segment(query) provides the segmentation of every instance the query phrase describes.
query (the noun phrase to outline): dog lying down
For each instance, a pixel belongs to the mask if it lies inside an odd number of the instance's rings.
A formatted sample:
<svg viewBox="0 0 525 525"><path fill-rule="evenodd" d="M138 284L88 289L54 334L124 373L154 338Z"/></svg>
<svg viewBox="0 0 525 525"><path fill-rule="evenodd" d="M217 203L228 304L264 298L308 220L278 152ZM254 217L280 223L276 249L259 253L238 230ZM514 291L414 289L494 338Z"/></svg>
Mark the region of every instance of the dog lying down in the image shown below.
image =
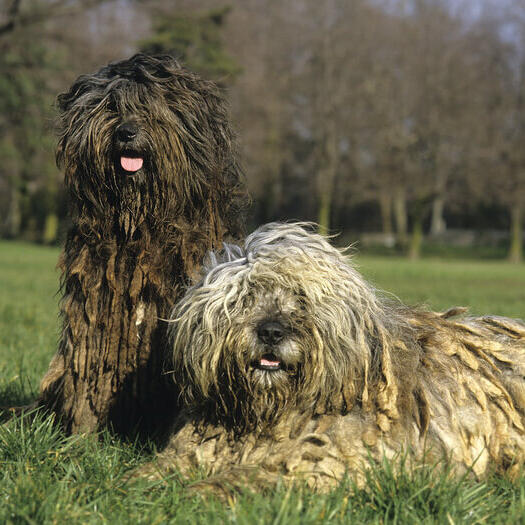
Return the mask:
<svg viewBox="0 0 525 525"><path fill-rule="evenodd" d="M404 306L376 291L352 266L345 255L305 223L285 224L274 223L262 226L247 238L243 247L226 246L222 253L210 255L201 280L188 291L173 311L171 331L173 347L173 374L186 406L175 422L168 447L136 474L159 479L174 470L184 473L204 469L209 478L198 486L220 490L240 486L265 487L281 479L288 483L302 478L314 489L325 490L337 484L347 473L360 484L368 461L405 455L411 462L448 460L453 473L473 472L477 477L496 470L516 475L522 465L525 445L524 422L525 394L525 323L503 317L456 318L464 309L455 309L440 314Z"/></svg>

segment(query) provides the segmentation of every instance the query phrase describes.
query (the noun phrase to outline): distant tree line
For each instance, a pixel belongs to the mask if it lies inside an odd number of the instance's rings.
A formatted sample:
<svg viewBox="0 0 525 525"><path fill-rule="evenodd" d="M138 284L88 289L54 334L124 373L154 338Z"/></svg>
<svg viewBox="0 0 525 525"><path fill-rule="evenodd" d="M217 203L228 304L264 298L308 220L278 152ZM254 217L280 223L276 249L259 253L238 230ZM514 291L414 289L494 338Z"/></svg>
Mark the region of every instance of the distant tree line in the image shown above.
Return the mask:
<svg viewBox="0 0 525 525"><path fill-rule="evenodd" d="M28 237L53 243L66 217L59 176L52 163L52 98L79 73L140 50L173 53L189 67L224 86L230 98L250 190L254 200L252 223L291 218L317 220L323 230L380 231L392 235L406 252L417 258L425 234L440 235L448 227L508 229L510 260L522 259L525 195L525 9L518 4L479 3L474 12L471 2L436 0L224 0L157 0L71 1L23 0L4 2L0 23L0 149L3 161L0 170L0 219L3 236Z"/></svg>

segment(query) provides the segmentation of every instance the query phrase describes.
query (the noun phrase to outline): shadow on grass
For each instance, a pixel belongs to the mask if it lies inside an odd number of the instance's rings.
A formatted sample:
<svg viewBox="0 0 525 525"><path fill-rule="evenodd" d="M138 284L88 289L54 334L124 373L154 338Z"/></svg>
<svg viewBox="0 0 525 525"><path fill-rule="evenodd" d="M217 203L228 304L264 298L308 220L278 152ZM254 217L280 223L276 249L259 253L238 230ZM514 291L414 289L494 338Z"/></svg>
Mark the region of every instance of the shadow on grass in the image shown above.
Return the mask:
<svg viewBox="0 0 525 525"><path fill-rule="evenodd" d="M28 388L23 384L23 380L12 382L0 386L0 423L12 418L15 415L23 413L34 408L36 403L37 394L36 392L28 391Z"/></svg>

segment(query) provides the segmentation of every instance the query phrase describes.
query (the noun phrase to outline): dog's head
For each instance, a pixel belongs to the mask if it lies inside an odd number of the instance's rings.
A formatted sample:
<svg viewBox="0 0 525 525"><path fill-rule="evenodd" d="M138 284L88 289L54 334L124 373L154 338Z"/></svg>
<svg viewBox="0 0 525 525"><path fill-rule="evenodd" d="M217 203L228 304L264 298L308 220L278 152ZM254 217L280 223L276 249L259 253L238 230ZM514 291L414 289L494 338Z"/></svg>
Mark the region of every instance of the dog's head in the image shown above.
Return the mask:
<svg viewBox="0 0 525 525"><path fill-rule="evenodd" d="M247 238L244 247L226 246L222 253L210 256L204 270L204 276L174 308L172 327L175 378L190 405L211 407L221 417L239 425L272 422L289 409L346 412L356 401L365 402L371 363L384 361L384 340L389 320L388 307L378 299L375 292L349 264L345 255L307 225L300 224L271 224L261 227Z"/></svg>
<svg viewBox="0 0 525 525"><path fill-rule="evenodd" d="M225 103L218 88L181 67L172 57L138 54L129 59L110 64L93 74L79 76L69 90L58 97L59 108L57 162L65 170L66 184L73 199L106 215L111 206L146 209L148 214L157 215L168 212L170 216L185 214L191 221L191 210L203 209L208 193L224 191L224 203L231 203L235 200L225 192L234 193L240 179Z"/></svg>

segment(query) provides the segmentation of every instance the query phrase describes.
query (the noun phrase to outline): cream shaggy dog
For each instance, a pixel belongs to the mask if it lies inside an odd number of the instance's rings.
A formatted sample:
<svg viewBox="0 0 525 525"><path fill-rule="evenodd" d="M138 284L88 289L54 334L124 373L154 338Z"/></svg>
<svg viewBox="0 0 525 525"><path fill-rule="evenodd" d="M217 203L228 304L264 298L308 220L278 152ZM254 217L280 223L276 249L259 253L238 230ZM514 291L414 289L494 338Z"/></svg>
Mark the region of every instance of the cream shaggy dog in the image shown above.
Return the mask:
<svg viewBox="0 0 525 525"><path fill-rule="evenodd" d="M202 279L186 293L173 312L172 328L174 378L180 387L186 407L173 426L171 442L155 461L142 468L139 474L156 478L173 469L185 472L203 468L209 478L199 487L266 486L281 478L287 483L302 477L314 488L323 490L335 485L347 472L359 482L363 480L363 470L369 459L394 458L403 452L413 461L448 460L453 472L471 471L479 477L492 470L517 472L522 463L525 444L524 423L525 393L525 326L521 321L498 317L456 318L463 310L456 309L440 314L404 306L378 292L352 267L347 257L307 224L272 224L264 225L247 238L243 247L227 246L222 253L210 255Z"/></svg>

